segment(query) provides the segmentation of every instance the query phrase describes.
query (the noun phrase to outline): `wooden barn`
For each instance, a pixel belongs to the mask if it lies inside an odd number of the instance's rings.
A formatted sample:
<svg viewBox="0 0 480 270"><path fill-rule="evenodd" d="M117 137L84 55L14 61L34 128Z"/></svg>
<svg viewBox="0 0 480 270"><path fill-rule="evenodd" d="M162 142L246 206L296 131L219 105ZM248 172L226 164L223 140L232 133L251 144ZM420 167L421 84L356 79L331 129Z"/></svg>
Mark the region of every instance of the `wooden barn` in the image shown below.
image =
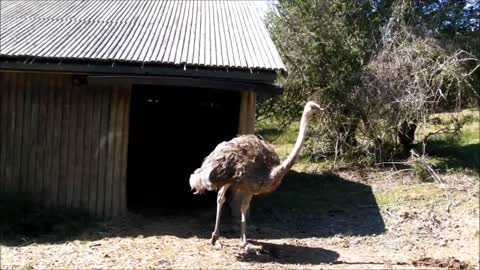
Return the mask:
<svg viewBox="0 0 480 270"><path fill-rule="evenodd" d="M178 207L179 202L195 202L188 183L189 174L201 164L202 160L218 143L243 133L252 133L254 129L256 95L262 94L280 94L283 90L274 84L278 76L286 76L285 68L253 1L33 1L1 1L0 36L0 192L21 192L50 207L80 208L98 216L112 217L140 207Z"/></svg>

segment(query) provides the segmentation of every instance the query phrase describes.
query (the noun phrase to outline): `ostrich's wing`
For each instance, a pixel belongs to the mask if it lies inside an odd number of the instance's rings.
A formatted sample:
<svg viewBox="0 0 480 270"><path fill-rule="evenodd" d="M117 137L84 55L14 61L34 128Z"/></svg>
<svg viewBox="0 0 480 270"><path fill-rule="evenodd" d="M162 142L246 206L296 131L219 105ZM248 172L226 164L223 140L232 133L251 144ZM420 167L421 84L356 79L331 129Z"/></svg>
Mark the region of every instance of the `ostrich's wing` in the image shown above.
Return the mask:
<svg viewBox="0 0 480 270"><path fill-rule="evenodd" d="M205 160L201 168L206 168L211 169L209 180L213 183L221 185L228 183L235 183L241 181L246 178L259 177L266 176L274 166L278 165L280 161L272 146L254 135L245 135L234 138L230 141L219 144L215 149Z"/></svg>

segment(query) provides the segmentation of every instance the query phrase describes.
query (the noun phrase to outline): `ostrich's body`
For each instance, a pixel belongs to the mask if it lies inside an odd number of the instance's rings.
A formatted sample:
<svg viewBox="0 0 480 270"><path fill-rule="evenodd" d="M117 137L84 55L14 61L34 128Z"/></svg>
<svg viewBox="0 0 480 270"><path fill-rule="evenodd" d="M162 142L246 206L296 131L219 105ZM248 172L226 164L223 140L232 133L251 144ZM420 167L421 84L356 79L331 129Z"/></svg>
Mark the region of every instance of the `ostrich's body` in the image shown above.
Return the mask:
<svg viewBox="0 0 480 270"><path fill-rule="evenodd" d="M269 193L277 189L286 174L293 165L298 155L303 144L306 130L307 121L312 112L321 110L319 106L312 102L308 102L305 108L301 120L299 134L296 142L291 154L281 163L280 160L272 145L254 135L245 135L239 136L227 142L220 143L205 159L201 167L194 172L190 178L190 185L196 194L205 192L207 190L215 190L219 189L217 200L217 212L215 229L212 235L212 243L214 245L219 235L219 223L223 204L225 200L225 193L229 188L246 193L241 206L242 221L241 226L241 246L246 245L246 219L245 215L248 209L252 196L262 194Z"/></svg>
<svg viewBox="0 0 480 270"><path fill-rule="evenodd" d="M270 192L277 188L277 183L272 183L273 179L269 177L271 170L280 164L280 160L278 156L275 152L273 146L254 135L243 135L235 138L230 141L219 144L215 149L204 161L200 170L208 170L212 167L209 178L210 182L217 187L221 187L226 184L230 184L230 188L255 195Z"/></svg>

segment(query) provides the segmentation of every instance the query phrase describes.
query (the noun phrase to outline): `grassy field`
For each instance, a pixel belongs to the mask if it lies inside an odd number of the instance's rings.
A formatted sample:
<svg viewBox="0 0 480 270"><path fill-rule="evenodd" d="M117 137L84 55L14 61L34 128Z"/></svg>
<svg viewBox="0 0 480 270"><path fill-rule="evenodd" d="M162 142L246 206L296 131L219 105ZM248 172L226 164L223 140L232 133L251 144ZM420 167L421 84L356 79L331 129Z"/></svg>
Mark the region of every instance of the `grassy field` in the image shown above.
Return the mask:
<svg viewBox="0 0 480 270"><path fill-rule="evenodd" d="M480 163L480 110L465 110L458 114L444 113L430 116L430 122L426 127L420 126L416 135L419 139L427 133L440 129L443 125L436 124L434 119L439 119L443 123L452 126L452 117L456 116L465 121L465 125L461 128L461 133L457 135L435 135L430 138L427 143L426 148L427 153L435 160L439 168L463 170L470 170L479 173Z"/></svg>

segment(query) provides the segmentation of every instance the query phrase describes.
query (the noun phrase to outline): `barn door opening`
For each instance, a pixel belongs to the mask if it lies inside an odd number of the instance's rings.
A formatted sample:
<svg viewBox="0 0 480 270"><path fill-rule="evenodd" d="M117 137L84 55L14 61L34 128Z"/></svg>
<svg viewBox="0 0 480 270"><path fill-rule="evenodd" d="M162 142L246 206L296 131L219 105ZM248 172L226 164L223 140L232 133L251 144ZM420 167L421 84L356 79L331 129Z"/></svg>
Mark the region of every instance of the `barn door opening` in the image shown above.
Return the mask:
<svg viewBox="0 0 480 270"><path fill-rule="evenodd" d="M212 205L216 202L214 192L208 195L194 196L191 191L188 180L191 173L200 166L202 161L215 147L220 142L231 139L237 134L240 103L240 93L231 91L218 91L211 89L137 85L132 88L127 179L127 202L129 210L146 214L162 214Z"/></svg>

